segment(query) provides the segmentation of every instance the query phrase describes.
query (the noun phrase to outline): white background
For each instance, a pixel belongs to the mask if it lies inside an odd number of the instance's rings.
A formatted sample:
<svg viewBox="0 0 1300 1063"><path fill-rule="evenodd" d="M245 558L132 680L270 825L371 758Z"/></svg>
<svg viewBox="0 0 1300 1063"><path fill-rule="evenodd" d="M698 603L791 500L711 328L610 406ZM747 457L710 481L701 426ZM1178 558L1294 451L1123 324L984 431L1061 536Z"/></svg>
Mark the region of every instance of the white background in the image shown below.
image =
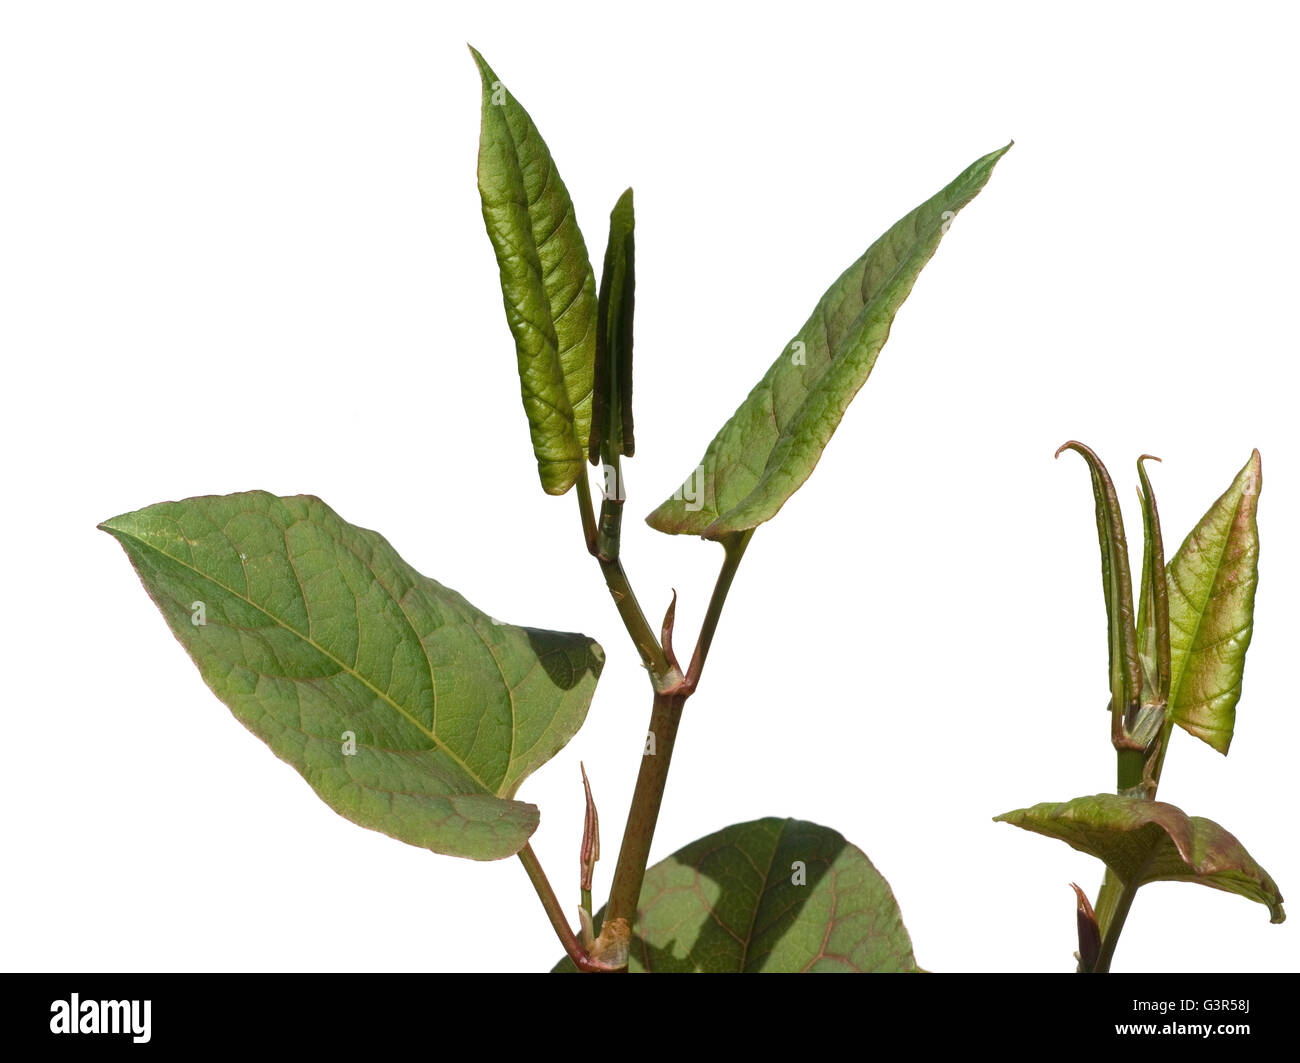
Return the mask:
<svg viewBox="0 0 1300 1063"><path fill-rule="evenodd" d="M430 855L338 818L208 692L98 520L165 499L250 489L317 494L494 616L598 636L609 660L585 730L520 793L544 810L534 845L566 905L575 904L583 758L606 826L596 892L606 892L649 712L648 686L580 538L575 503L539 490L475 178L480 83L464 43L474 42L533 115L555 155L598 263L609 207L630 182L638 205L637 456L630 463L625 563L655 620L677 587L679 643L691 644L721 554L716 545L655 534L638 519L674 489L831 282L881 231L982 154L1016 138L984 192L960 217L897 319L892 339L810 481L752 543L682 733L653 855L739 820L784 814L830 824L867 851L895 888L921 964L935 971L1072 970L1074 879L1095 893L1101 865L1059 843L990 822L997 812L1112 788L1103 609L1088 475L1079 457L1051 455L1069 437L1094 445L1131 501L1134 457L1148 450L1171 551L1257 446L1263 455L1261 588L1236 737L1229 759L1178 732L1160 796L1229 826L1289 893L1299 897L1293 599L1299 594L1296 412L1296 20L1282 6L1110 5L542 5L379 4L7 4L0 19L0 336L5 358L5 573L4 968L106 970L539 970L560 952L517 860L481 864ZM1297 970L1297 921L1270 927L1264 907L1206 889L1159 883L1140 893L1116 958L1116 970Z"/></svg>

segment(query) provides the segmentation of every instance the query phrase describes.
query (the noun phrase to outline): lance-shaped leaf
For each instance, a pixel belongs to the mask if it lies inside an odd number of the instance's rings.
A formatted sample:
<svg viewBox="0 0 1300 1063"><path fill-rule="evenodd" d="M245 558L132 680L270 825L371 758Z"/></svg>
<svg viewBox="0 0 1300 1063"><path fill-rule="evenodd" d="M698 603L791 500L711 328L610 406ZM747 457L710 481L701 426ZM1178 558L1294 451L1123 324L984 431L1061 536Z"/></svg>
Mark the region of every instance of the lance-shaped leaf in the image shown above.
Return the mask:
<svg viewBox="0 0 1300 1063"><path fill-rule="evenodd" d="M1143 703L1167 704L1169 694L1171 659L1167 579L1162 532L1154 493L1144 466L1145 460L1161 460L1150 455L1141 455L1137 464L1140 482L1139 495L1142 505L1144 528L1144 550L1137 626L1139 653L1143 668Z"/></svg>
<svg viewBox="0 0 1300 1063"><path fill-rule="evenodd" d="M809 319L712 441L696 471L676 493L646 518L651 526L668 534L699 534L711 539L750 529L770 519L809 477L852 399L866 381L889 334L894 317L955 216L981 189L1009 145L976 161L943 190L902 218L841 275L820 300Z"/></svg>
<svg viewBox="0 0 1300 1063"><path fill-rule="evenodd" d="M378 533L349 525L317 498L252 492L163 503L111 519L100 526L121 543L149 594L211 689L244 725L297 770L332 809L360 825L437 852L483 860L507 857L522 848L538 824L538 808L514 798L520 783L565 745L584 720L603 662L602 648L585 636L518 627L493 620L456 593L410 568Z"/></svg>
<svg viewBox="0 0 1300 1063"><path fill-rule="evenodd" d="M1112 481L1103 463L1091 449L1076 441L1068 441L1057 450L1057 456L1067 449L1078 452L1088 464L1094 494L1105 601L1107 611L1111 708L1116 722L1124 718L1131 725L1136 719L1142 687L1135 628L1131 578L1127 545L1119 501Z"/></svg>
<svg viewBox="0 0 1300 1063"><path fill-rule="evenodd" d="M628 187L611 212L609 234L599 292L596 354L589 459L594 466L603 458L608 463L621 456L632 456L634 452L632 400L632 368L635 273L633 191Z"/></svg>
<svg viewBox="0 0 1300 1063"><path fill-rule="evenodd" d="M1259 548L1257 510L1262 481L1261 458L1256 449L1224 494L1211 506L1168 564L1171 665L1169 712L1178 725L1226 755L1235 725L1236 707L1241 694L1245 656L1252 637Z"/></svg>
<svg viewBox="0 0 1300 1063"><path fill-rule="evenodd" d="M917 972L910 941L891 889L863 852L828 827L791 819L768 818L730 826L691 844L647 870L632 936L628 970L635 972ZM574 971L566 957L554 970Z"/></svg>
<svg viewBox="0 0 1300 1063"><path fill-rule="evenodd" d="M594 276L569 194L535 125L478 52L471 49L483 79L482 118L478 165L478 180L484 219L498 262L507 321L515 339L521 390L542 485L549 494L565 494L580 474L589 439L595 351L597 297Z"/></svg>
<svg viewBox="0 0 1300 1063"><path fill-rule="evenodd" d="M1044 803L1000 815L996 819L1064 842L1101 860L1128 886L1166 880L1194 882L1251 899L1268 907L1272 923L1284 921L1283 898L1275 883L1233 835L1212 820L1188 816L1172 804L1100 793L1063 803Z"/></svg>

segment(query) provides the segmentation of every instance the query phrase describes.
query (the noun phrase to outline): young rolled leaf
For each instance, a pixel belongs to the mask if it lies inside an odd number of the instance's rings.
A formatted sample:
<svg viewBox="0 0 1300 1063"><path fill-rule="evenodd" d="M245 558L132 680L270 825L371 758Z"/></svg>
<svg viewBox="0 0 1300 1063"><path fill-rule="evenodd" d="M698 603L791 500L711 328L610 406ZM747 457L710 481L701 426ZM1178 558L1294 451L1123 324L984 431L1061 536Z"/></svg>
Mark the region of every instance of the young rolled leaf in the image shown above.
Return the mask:
<svg viewBox="0 0 1300 1063"><path fill-rule="evenodd" d="M1137 464L1140 482L1139 494L1142 505L1144 528L1144 547L1141 586L1137 620L1139 655L1143 669L1143 703L1167 705L1170 682L1171 649L1170 644L1167 577L1162 534L1156 501L1144 464L1145 460L1160 460L1150 455L1142 455Z"/></svg>
<svg viewBox="0 0 1300 1063"><path fill-rule="evenodd" d="M1171 804L1101 793L1063 803L1044 803L1004 814L994 819L1064 841L1072 847L1102 860L1127 886L1167 880L1193 882L1238 895L1267 906L1272 923L1284 922L1283 898L1276 884L1233 835L1212 820L1189 816Z"/></svg>
<svg viewBox="0 0 1300 1063"><path fill-rule="evenodd" d="M632 404L632 365L635 288L634 213L632 188L628 188L619 199L610 215L610 228L598 298L598 321L589 459L594 466L603 459L607 464L622 456L633 456L634 438Z"/></svg>
<svg viewBox="0 0 1300 1063"><path fill-rule="evenodd" d="M1210 507L1168 564L1171 666L1168 712L1177 724L1225 755L1232 741L1236 710L1241 693L1245 657L1252 637L1259 548L1257 510L1262 481L1261 455L1256 449L1224 494Z"/></svg>
<svg viewBox="0 0 1300 1063"><path fill-rule="evenodd" d="M1132 725L1135 721L1140 702L1142 683L1137 648L1129 557L1121 510L1114 485L1103 463L1090 448L1076 441L1068 441L1057 450L1056 457L1068 449L1079 453L1088 464L1093 488L1108 627L1108 649L1112 714L1116 720L1115 737L1120 735L1119 720Z"/></svg>
<svg viewBox="0 0 1300 1063"><path fill-rule="evenodd" d="M1076 895L1076 925L1079 949L1076 954L1081 972L1090 972L1095 968L1100 952L1102 942L1099 924L1093 907L1084 891L1075 883L1070 884Z"/></svg>
<svg viewBox="0 0 1300 1063"><path fill-rule="evenodd" d="M521 850L538 825L538 808L514 798L522 781L566 745L585 718L605 656L597 643L582 635L532 629L496 622L455 592L411 569L379 534L348 524L319 499L253 492L162 503L113 518L99 526L120 542L150 596L210 687L244 725L297 770L332 809L356 823L434 852L483 860L503 858Z"/></svg>
<svg viewBox="0 0 1300 1063"><path fill-rule="evenodd" d="M541 481L548 494L567 493L582 470L590 432L596 333L597 296L593 271L569 194L535 125L478 52L470 48L483 79L482 118L478 165L478 182L485 225L495 251L508 324L515 340L522 395Z"/></svg>
<svg viewBox="0 0 1300 1063"><path fill-rule="evenodd" d="M897 312L955 216L981 189L1009 145L976 161L943 190L905 216L871 246L825 293L810 317L707 448L701 464L679 491L646 518L650 526L669 534L698 534L713 540L769 521L809 477L850 403L871 372Z"/></svg>
<svg viewBox="0 0 1300 1063"><path fill-rule="evenodd" d="M863 852L828 827L791 819L768 818L730 826L691 844L647 870L631 941L630 972L748 973L753 972L917 972L910 941L891 889ZM575 971L567 957L554 970Z"/></svg>

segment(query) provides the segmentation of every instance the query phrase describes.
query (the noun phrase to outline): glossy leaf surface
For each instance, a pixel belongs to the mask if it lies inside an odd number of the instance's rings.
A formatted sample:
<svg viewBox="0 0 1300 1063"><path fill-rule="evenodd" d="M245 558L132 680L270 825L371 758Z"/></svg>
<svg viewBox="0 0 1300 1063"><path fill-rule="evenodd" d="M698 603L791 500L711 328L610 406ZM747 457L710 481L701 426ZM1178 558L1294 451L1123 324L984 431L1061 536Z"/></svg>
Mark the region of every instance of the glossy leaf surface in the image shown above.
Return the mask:
<svg viewBox="0 0 1300 1063"><path fill-rule="evenodd" d="M507 320L515 341L521 391L542 486L550 494L565 494L582 470L590 432L596 333L597 295L593 271L568 191L535 124L476 50L471 49L482 78L482 118L478 163L478 180L484 221L496 255Z"/></svg>
<svg viewBox="0 0 1300 1063"><path fill-rule="evenodd" d="M1201 519L1168 564L1170 635L1172 668L1168 711L1176 723L1220 752L1227 754L1235 725L1236 707L1241 695L1245 657L1252 637L1259 550L1257 508L1262 482L1261 458L1256 450L1229 487Z"/></svg>
<svg viewBox="0 0 1300 1063"><path fill-rule="evenodd" d="M895 316L956 214L980 192L1007 146L976 161L943 190L898 221L840 276L823 296L810 317L707 448L701 464L678 492L647 517L649 525L668 534L697 534L713 539L752 528L771 518L809 477L852 399L866 381L887 338Z"/></svg>

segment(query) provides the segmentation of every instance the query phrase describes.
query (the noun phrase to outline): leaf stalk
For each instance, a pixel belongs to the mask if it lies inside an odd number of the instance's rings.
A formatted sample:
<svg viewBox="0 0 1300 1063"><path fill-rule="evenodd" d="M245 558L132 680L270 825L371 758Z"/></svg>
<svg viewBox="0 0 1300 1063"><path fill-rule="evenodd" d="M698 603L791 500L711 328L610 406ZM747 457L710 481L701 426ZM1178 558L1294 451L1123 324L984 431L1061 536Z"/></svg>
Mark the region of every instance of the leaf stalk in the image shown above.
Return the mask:
<svg viewBox="0 0 1300 1063"><path fill-rule="evenodd" d="M564 916L562 908L530 844L526 844L517 854L566 953L580 971L588 973L609 973L612 969L592 959L575 934Z"/></svg>

